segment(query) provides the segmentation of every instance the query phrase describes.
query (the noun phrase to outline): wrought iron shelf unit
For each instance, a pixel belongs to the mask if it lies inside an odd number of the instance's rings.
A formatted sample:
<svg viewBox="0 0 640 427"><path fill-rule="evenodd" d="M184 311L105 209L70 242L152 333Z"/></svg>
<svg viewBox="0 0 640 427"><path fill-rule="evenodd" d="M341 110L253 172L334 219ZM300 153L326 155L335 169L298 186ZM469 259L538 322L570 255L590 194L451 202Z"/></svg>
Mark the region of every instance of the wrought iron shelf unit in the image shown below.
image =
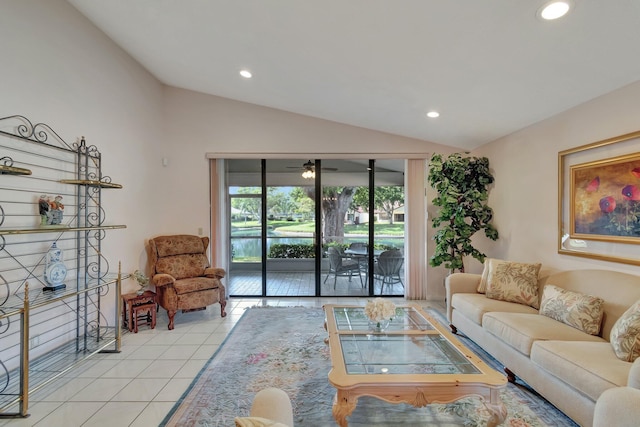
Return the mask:
<svg viewBox="0 0 640 427"><path fill-rule="evenodd" d="M123 229L126 225L108 225L102 202L102 190L123 188L102 174L102 156L95 146L87 145L84 137L69 145L45 123L34 124L24 116L16 115L0 119L0 176L0 418L28 416L29 395L70 370L79 362L101 351L120 352L121 322L121 282L127 275L109 273L109 264L103 254L102 243L108 230ZM65 253L64 262L67 271L63 288L53 291L44 277L46 255L54 243Z"/></svg>
<svg viewBox="0 0 640 427"><path fill-rule="evenodd" d="M15 175L30 175L33 173L28 169L24 168L20 168L6 165L0 165L0 174Z"/></svg>
<svg viewBox="0 0 640 427"><path fill-rule="evenodd" d="M92 180L60 180L61 183L80 185L84 185L88 186L104 188L111 188L118 189L122 188L122 185L109 182L103 182Z"/></svg>
<svg viewBox="0 0 640 427"><path fill-rule="evenodd" d="M108 225L110 226L88 227L66 227L48 228L44 228L0 229L0 236L20 234L31 234L54 233L76 232L79 231L105 230L126 228L126 225Z"/></svg>
<svg viewBox="0 0 640 427"><path fill-rule="evenodd" d="M96 281L74 286L74 284L67 280L69 287L55 292L31 289L28 293L28 301L29 309L33 310L44 306L92 291L97 291L101 288L107 286L116 285L119 277L118 275L110 275L102 281L98 282ZM6 318L21 314L24 310L24 304L26 292L22 291L6 297L0 311L0 323ZM121 279L125 279L129 276L122 276Z"/></svg>

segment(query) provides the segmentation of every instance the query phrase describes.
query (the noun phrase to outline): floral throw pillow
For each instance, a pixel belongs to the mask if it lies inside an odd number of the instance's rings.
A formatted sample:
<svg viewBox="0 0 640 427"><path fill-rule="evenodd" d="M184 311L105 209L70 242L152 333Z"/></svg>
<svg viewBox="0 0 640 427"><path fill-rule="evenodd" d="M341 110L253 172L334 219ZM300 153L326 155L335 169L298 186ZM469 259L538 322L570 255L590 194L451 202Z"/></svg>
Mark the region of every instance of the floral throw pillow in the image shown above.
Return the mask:
<svg viewBox="0 0 640 427"><path fill-rule="evenodd" d="M571 291L552 285L546 285L544 288L539 313L573 327L591 335L598 335L601 327L604 310L604 300L598 297L593 296Z"/></svg>
<svg viewBox="0 0 640 427"><path fill-rule="evenodd" d="M541 265L540 263L533 264L513 262L494 259L489 259L489 268L487 280L486 297L493 299L518 303L530 306L537 309L539 305L538 296L538 276Z"/></svg>
<svg viewBox="0 0 640 427"><path fill-rule="evenodd" d="M612 329L610 336L610 341L617 357L623 361L634 362L636 358L640 357L640 300L638 300L617 320Z"/></svg>

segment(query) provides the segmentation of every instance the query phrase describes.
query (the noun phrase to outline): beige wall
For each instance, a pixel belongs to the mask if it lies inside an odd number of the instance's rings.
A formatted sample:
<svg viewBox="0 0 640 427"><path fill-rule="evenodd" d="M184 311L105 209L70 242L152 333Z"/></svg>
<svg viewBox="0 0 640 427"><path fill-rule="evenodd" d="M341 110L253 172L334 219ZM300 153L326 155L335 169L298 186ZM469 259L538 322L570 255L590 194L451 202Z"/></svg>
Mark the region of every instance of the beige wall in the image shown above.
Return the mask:
<svg viewBox="0 0 640 427"><path fill-rule="evenodd" d="M598 268L624 271L640 275L640 267L617 263L557 254L557 224L558 152L635 131L640 130L640 81L574 108L475 150L472 154L488 156L496 179L495 186L490 193L490 203L495 213L495 222L501 237L496 243L481 239L477 239L491 256L528 262L533 261L542 262L544 270L558 270ZM469 263L476 272L481 270L481 265L474 261ZM640 152L640 143L636 151Z"/></svg>
<svg viewBox="0 0 640 427"><path fill-rule="evenodd" d="M397 158L418 157L428 158L433 151L452 152L452 148L423 141L392 135L305 116L180 89L166 87L164 101L167 145L165 154L169 164L163 171L160 184L171 196L171 202L166 205L159 214L161 218L159 226L166 232L179 230L195 234L200 226L209 232L209 200L208 163L204 153L213 153L223 159L226 153L246 153L259 158L263 153L288 155L292 153L326 153L350 155L365 155L369 157L392 154ZM422 259L421 266L428 269L427 293L431 299L444 299L442 283L445 270L428 268L427 259ZM429 238L427 246L434 244Z"/></svg>
<svg viewBox="0 0 640 427"><path fill-rule="evenodd" d="M372 156L382 153L395 153L400 158L421 153L426 157L435 149L447 149L441 146L423 141L396 136L245 103L166 86L164 100L167 145L165 154L169 162L161 181L175 197L161 214L166 218L165 223L170 224L172 219L180 216L182 224L190 224L190 232L195 232L198 227L207 227L209 218L208 199L208 161L205 153L214 153L223 159L226 153L242 153L259 158L267 152L271 155L297 153L365 153ZM189 191L183 191L186 185Z"/></svg>
<svg viewBox="0 0 640 427"><path fill-rule="evenodd" d="M163 86L64 0L12 0L2 2L0 17L0 88L0 117L20 114L36 123L41 122L48 124L69 144L84 135L88 144L97 146L103 157L103 173L124 186L123 190L103 190L103 201L107 224L127 224L127 229L107 232L103 250L110 263L112 273L117 271L118 260L122 260L124 272L132 272L138 265L144 251L143 240L157 229L153 214L161 207L162 192L154 185L161 167L154 157L158 147L163 144L162 119ZM124 283L125 287L135 288L134 283Z"/></svg>

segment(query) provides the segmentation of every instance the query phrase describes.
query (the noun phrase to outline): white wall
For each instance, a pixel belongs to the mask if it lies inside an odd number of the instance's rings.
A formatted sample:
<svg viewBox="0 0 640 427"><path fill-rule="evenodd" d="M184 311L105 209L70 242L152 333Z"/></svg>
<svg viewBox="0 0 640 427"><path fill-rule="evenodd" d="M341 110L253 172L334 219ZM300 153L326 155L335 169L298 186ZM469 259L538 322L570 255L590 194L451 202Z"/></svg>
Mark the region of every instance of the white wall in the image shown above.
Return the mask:
<svg viewBox="0 0 640 427"><path fill-rule="evenodd" d="M144 248L144 239L156 231L154 214L161 206L162 193L155 185L161 166L154 158L163 142L162 121L163 86L64 0L11 0L2 2L0 14L0 118L17 114L25 116L35 123L42 122L48 124L68 143L73 143L81 136L85 136L88 144L97 146L103 157L103 173L125 187L121 190L103 190L103 201L107 224L126 224L128 229L109 231L104 241L103 252L112 265L110 271L117 272L118 260L122 260L124 272L131 272L138 267ZM123 286L134 290L135 285L130 281Z"/></svg>
<svg viewBox="0 0 640 427"><path fill-rule="evenodd" d="M476 239L490 256L528 262L542 262L544 270L556 270L602 268L640 274L640 267L624 264L557 254L558 222L558 170L558 152L635 131L640 130L640 82L633 84L593 100L482 147L471 154L488 156L496 179L495 186L491 191L489 202L495 213L495 223L501 237L496 243L484 239ZM481 271L481 265L474 261L469 263L475 271Z"/></svg>

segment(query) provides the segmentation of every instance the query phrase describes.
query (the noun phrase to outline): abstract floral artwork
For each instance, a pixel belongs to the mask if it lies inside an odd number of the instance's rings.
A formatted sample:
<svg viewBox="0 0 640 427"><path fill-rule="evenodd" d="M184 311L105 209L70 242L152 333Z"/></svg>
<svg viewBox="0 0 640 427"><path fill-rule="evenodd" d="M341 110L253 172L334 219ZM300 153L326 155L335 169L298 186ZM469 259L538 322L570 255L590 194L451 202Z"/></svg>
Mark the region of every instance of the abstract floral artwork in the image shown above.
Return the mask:
<svg viewBox="0 0 640 427"><path fill-rule="evenodd" d="M637 242L640 237L640 153L633 154L571 166L571 205L571 235L586 239L594 239L608 241L633 241Z"/></svg>
<svg viewBox="0 0 640 427"><path fill-rule="evenodd" d="M640 266L640 130L557 152L558 154L558 253L568 255Z"/></svg>

